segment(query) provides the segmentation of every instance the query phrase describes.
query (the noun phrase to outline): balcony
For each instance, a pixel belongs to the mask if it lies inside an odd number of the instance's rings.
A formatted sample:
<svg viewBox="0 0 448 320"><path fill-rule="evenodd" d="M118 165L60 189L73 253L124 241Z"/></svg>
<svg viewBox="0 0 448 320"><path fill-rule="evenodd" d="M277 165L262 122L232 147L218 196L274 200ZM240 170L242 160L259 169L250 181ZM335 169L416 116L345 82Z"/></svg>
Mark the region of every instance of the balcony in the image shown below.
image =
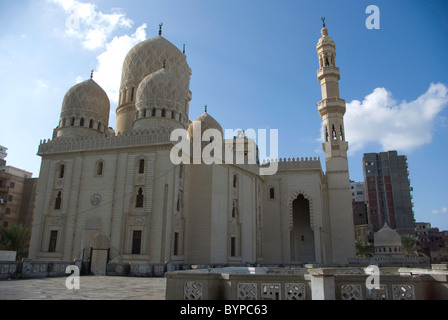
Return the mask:
<svg viewBox="0 0 448 320"><path fill-rule="evenodd" d="M346 109L345 105L345 101L344 99L336 98L329 98L321 101L317 103L318 110L320 115L323 116L324 114L331 113L338 113L345 114Z"/></svg>
<svg viewBox="0 0 448 320"><path fill-rule="evenodd" d="M338 67L326 66L328 67L324 67L317 70L317 76L319 80L320 81L323 77L328 76L336 76L338 79L339 81L340 77L340 72Z"/></svg>

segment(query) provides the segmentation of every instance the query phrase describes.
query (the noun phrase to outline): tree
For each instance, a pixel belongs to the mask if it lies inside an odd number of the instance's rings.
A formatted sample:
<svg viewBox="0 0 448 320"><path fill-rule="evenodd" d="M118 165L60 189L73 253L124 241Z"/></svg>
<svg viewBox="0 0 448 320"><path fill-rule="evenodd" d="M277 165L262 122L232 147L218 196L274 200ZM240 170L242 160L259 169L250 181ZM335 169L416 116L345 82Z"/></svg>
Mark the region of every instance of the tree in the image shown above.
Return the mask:
<svg viewBox="0 0 448 320"><path fill-rule="evenodd" d="M357 257L365 258L366 257L372 257L374 252L374 249L373 244L365 240L355 240L356 254Z"/></svg>
<svg viewBox="0 0 448 320"><path fill-rule="evenodd" d="M401 238L403 249L405 256L410 257L417 257L418 255L418 253L416 249L417 242L417 238L415 236L407 234L405 234L401 236Z"/></svg>
<svg viewBox="0 0 448 320"><path fill-rule="evenodd" d="M29 247L30 233L29 228L22 225L23 224L16 225L14 224L9 227L0 227L0 249L7 250L16 251L17 255L16 259L19 260L27 256Z"/></svg>

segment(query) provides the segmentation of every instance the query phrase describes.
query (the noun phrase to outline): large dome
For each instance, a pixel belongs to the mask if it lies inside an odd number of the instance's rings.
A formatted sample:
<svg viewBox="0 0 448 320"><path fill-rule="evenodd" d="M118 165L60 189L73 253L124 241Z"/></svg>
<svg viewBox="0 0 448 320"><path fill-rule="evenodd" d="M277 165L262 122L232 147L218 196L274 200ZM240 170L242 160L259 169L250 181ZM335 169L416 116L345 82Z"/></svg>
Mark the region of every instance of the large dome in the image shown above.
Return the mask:
<svg viewBox="0 0 448 320"><path fill-rule="evenodd" d="M170 42L161 36L157 36L140 43L133 47L127 55L124 61L123 66L121 83L121 87L136 86L148 75L157 71L165 64L168 71L175 75L183 87L188 91L191 71L186 61L186 56L175 46Z"/></svg>
<svg viewBox="0 0 448 320"><path fill-rule="evenodd" d="M64 97L61 111L61 115L74 116L82 115L83 113L87 112L99 117L109 116L110 106L110 102L106 92L92 79L80 83L70 88Z"/></svg>
<svg viewBox="0 0 448 320"><path fill-rule="evenodd" d="M110 101L105 91L92 79L89 79L70 88L64 97L61 109L59 131L58 136L62 136L69 132L69 135L77 135L82 131L65 130L68 132L64 132L65 128L70 127L83 127L96 130L105 133L109 121L110 105Z"/></svg>

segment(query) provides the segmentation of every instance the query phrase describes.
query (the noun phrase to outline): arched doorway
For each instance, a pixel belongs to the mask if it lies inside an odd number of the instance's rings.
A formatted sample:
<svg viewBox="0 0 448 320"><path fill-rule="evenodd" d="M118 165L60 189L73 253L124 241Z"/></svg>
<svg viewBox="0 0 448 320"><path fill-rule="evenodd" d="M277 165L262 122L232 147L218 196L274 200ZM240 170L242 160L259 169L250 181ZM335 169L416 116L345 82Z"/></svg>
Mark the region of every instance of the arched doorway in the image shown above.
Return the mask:
<svg viewBox="0 0 448 320"><path fill-rule="evenodd" d="M107 264L109 261L109 255L110 251L109 246L109 237L99 234L92 240L91 245L90 251L89 272L90 274L101 275L106 275Z"/></svg>
<svg viewBox="0 0 448 320"><path fill-rule="evenodd" d="M292 229L290 233L290 246L291 262L297 262L308 263L315 262L315 248L314 233L311 228L310 213L310 205L308 200L300 193L297 198L292 203L292 214L293 218Z"/></svg>

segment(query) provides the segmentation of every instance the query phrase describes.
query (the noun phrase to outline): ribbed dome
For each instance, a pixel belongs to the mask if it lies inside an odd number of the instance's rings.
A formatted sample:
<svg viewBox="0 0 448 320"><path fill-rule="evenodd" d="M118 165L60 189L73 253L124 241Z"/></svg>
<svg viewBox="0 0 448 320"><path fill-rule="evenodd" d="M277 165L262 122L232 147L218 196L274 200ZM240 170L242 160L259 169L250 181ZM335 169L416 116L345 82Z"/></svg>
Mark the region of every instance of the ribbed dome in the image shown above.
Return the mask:
<svg viewBox="0 0 448 320"><path fill-rule="evenodd" d="M146 76L159 70L165 63L166 69L172 73L186 90L189 88L189 82L191 74L191 70L187 64L185 55L175 46L170 42L161 36L158 36L144 41L138 44L130 50L125 59L123 65L121 84L122 87L130 83L138 85Z"/></svg>
<svg viewBox="0 0 448 320"><path fill-rule="evenodd" d="M208 129L216 129L220 131L221 135L223 135L223 130L220 124L211 116L206 112L205 112L194 121L200 121L201 123L201 137L204 132ZM190 124L188 128L188 132L191 138L192 141L193 137L193 134L194 122Z"/></svg>
<svg viewBox="0 0 448 320"><path fill-rule="evenodd" d="M394 230L390 228L386 223L381 230L377 231L374 235L374 243L375 247L398 247L402 245L401 238L399 234Z"/></svg>
<svg viewBox="0 0 448 320"><path fill-rule="evenodd" d="M173 74L164 68L145 77L138 87L136 99L136 106L137 110L150 109L154 107L158 109L167 108L171 110L175 110L181 112L187 98L187 93Z"/></svg>
<svg viewBox="0 0 448 320"><path fill-rule="evenodd" d="M107 124L108 123L110 108L110 102L106 93L93 79L89 79L70 88L64 97L61 112L61 118L78 117L84 116L89 118L92 117L102 121Z"/></svg>
<svg viewBox="0 0 448 320"><path fill-rule="evenodd" d="M335 44L333 40L329 35L328 37L328 29L324 27L324 28L321 29L321 33L322 37L318 40L317 48L318 47L322 45L330 45L335 46Z"/></svg>
<svg viewBox="0 0 448 320"><path fill-rule="evenodd" d="M107 133L107 128L109 120L110 106L110 102L106 93L93 79L89 79L74 86L68 90L64 97L62 105L59 124L57 133L57 137L80 136L102 134Z"/></svg>

